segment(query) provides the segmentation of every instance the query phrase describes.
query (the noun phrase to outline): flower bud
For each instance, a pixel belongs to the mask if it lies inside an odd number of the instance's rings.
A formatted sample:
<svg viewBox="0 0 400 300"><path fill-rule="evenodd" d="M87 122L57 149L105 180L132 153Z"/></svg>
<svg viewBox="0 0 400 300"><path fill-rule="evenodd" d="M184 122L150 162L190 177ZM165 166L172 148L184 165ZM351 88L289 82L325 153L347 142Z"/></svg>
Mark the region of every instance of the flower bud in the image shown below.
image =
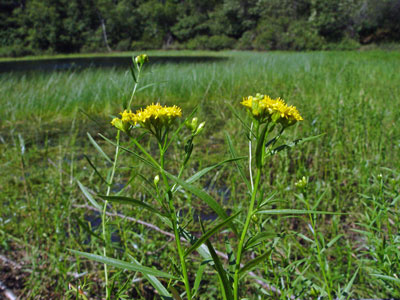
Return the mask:
<svg viewBox="0 0 400 300"><path fill-rule="evenodd" d="M203 122L199 124L194 133L195 136L199 134L204 130L205 122Z"/></svg>
<svg viewBox="0 0 400 300"><path fill-rule="evenodd" d="M308 179L304 176L303 175L302 179L298 180L295 184L295 186L301 190L305 189L308 183Z"/></svg>
<svg viewBox="0 0 400 300"><path fill-rule="evenodd" d="M191 120L192 121L187 120L185 123L186 127L190 130L191 130L192 133L196 130L198 122L198 118L196 117Z"/></svg>
<svg viewBox="0 0 400 300"><path fill-rule="evenodd" d="M256 223L257 223L259 219L258 218L255 214L252 216L252 221Z"/></svg>
<svg viewBox="0 0 400 300"><path fill-rule="evenodd" d="M136 56L135 61L137 64L142 65L147 62L149 61L149 59L147 55L148 54L142 54L138 56Z"/></svg>
<svg viewBox="0 0 400 300"><path fill-rule="evenodd" d="M130 125L129 123L122 120L118 118L114 118L111 122L112 125L118 129L126 133L127 132L129 131L129 127Z"/></svg>
<svg viewBox="0 0 400 300"><path fill-rule="evenodd" d="M154 178L154 183L157 187L157 185L159 181L160 180L159 175L156 175Z"/></svg>

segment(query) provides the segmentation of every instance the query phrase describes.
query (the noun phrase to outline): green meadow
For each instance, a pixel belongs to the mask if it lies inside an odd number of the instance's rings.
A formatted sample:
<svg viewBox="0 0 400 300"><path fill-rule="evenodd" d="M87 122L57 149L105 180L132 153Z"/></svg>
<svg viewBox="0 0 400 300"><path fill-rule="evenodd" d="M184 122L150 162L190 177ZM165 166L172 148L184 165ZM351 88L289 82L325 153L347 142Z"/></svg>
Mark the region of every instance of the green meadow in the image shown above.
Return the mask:
<svg viewBox="0 0 400 300"><path fill-rule="evenodd" d="M182 177L187 178L204 168L231 157L227 141L232 143L239 157L248 155L248 142L245 129L237 116L249 123L247 113L240 105L243 97L260 93L281 98L298 109L304 119L286 131L282 142L310 136L322 136L273 157L267 164L260 186L265 197L273 199L270 209L305 209L303 197L294 184L305 175L308 180L306 197L315 210L341 214L312 215L315 225L313 230L308 215L268 215L252 232L263 231L270 236L262 246L270 251L266 262L250 276L245 277L241 293L249 299L312 299L319 296L344 299L400 297L400 128L397 123L400 118L400 52L390 51L314 52L175 52L149 51L150 63L145 65L133 104L134 110L153 103L181 106L184 119L196 108L199 121L206 121L205 129L195 142L192 158ZM0 280L23 299L81 299L77 286L90 299L105 299L103 265L73 254L70 249L102 255L104 242L101 238L101 216L78 187L78 180L94 194L106 194L100 176L107 178L110 165L97 150L88 135L112 158L116 150L97 133L113 140L117 132L109 122L123 110L131 95L133 82L128 65L124 68L91 68L79 70L0 73L0 256ZM174 255L173 237L164 234L165 223L140 208L112 203L108 209L108 256L127 261L133 257L142 264L173 272L178 260ZM247 210L249 200L244 182L234 162L223 165L202 177L196 185L201 187L229 211ZM157 205L146 192L143 179L152 182L156 173L127 152L122 152L110 194L120 193ZM142 274L110 267L108 280L112 286L111 299L162 299ZM183 221L199 237L201 232L197 216L209 225L217 217L194 195L182 189L176 193ZM208 265L198 286L197 299L219 299L219 287L212 269ZM168 157L166 170L179 172L178 162L183 154L185 131L181 132ZM212 56L201 62L187 60L152 64L152 56ZM225 238L233 233L227 229L212 238L215 249L225 251ZM188 265L189 280L194 283L201 258L194 254ZM153 142L145 138L143 142L151 152L158 152ZM248 257L260 254L262 249L256 248ZM181 294L185 288L178 284L174 288ZM128 148L129 142L123 135L122 140ZM245 214L237 221L244 224ZM245 160L239 162L246 171Z"/></svg>

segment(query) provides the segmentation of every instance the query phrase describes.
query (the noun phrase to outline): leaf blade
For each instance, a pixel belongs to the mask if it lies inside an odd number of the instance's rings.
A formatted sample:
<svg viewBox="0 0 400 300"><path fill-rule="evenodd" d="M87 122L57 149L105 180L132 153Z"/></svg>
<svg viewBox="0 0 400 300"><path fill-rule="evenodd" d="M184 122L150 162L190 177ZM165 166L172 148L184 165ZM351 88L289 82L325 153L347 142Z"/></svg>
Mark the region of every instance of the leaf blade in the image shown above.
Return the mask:
<svg viewBox="0 0 400 300"><path fill-rule="evenodd" d="M129 197L121 196L115 196L97 195L100 197L105 200L112 202L124 204L129 204L141 207L154 213L164 216L166 216L166 215L162 213L157 209L148 204L141 201Z"/></svg>
<svg viewBox="0 0 400 300"><path fill-rule="evenodd" d="M173 279L178 279L172 275L159 270L147 267L134 263L130 263L120 260L111 258L90 253L68 249L73 253L101 263L113 266L117 268L124 269L132 271L139 272L143 274Z"/></svg>
<svg viewBox="0 0 400 300"><path fill-rule="evenodd" d="M226 225L230 222L242 212L240 211L239 211L214 227L214 228L210 230L205 233L187 250L186 251L184 255L185 257L194 251L206 241L214 234L220 230Z"/></svg>
<svg viewBox="0 0 400 300"><path fill-rule="evenodd" d="M77 181L78 185L81 190L85 196L93 206L94 206L99 210L101 211L102 210L102 206L96 201L86 188L86 187L82 185L82 184L78 179Z"/></svg>

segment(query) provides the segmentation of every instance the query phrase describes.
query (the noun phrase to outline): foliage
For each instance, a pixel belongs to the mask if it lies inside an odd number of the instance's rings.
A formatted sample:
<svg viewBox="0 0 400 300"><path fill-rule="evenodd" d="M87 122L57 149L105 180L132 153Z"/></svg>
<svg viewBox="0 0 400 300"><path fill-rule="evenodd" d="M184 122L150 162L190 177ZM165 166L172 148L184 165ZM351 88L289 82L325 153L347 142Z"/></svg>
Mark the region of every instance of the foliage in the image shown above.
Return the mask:
<svg viewBox="0 0 400 300"><path fill-rule="evenodd" d="M191 1L178 2L171 0L164 1L156 0L96 0L86 1L72 0L42 1L38 0L16 1L8 0L1 4L0 15L0 56L20 56L32 53L65 53L114 50L119 51L146 49L206 49L215 50L228 49L287 50L345 49L352 45L385 42L395 42L400 40L399 2L395 0L376 1L372 0L263 0L259 1L237 0ZM342 42L347 46L340 46Z"/></svg>

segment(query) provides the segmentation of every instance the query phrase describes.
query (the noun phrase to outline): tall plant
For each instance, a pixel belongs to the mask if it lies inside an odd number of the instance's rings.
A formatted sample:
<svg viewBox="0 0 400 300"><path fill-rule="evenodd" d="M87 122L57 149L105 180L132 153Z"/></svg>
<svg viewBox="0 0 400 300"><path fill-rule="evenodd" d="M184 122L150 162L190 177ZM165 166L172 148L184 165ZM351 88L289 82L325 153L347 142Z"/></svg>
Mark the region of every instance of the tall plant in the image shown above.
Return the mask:
<svg viewBox="0 0 400 300"><path fill-rule="evenodd" d="M116 142L103 138L116 147L114 160L109 159L112 164L110 175L106 182L108 187L105 194L93 195L79 182L81 189L92 204L102 211L102 229L104 243L103 255L99 255L72 250L76 254L103 263L105 275L106 298L111 299L107 265L142 273L161 296L170 299L195 299L198 295L201 279L207 263L214 269L220 286L221 298L228 300L241 298L241 283L248 272L264 263L271 251L266 251L249 261L244 262L245 253L252 251L253 247L268 239L268 235L250 229L253 221L264 215L289 214L304 214L319 213L308 208L304 210L287 209L283 210L266 209L271 198L264 200L260 188L262 184L262 177L267 171L265 166L270 157L310 139L299 139L287 144L278 143L285 131L303 119L295 106L289 106L280 98L274 99L266 95L259 94L244 98L241 104L249 112L250 124L234 111L248 132L249 150L248 157L238 157L229 136L227 136L229 150L233 157L203 169L186 179L181 178L191 158L195 139L204 130L205 122L199 122L195 116L196 108L182 123L177 121L182 118L182 110L176 106L163 106L159 102L133 112L130 106L137 87L143 65L148 61L147 55L140 55L133 60L132 76L135 82L131 98L127 107L121 114L121 118L114 118L111 123L117 129ZM106 212L109 202L133 205L159 217L173 233L179 265L173 274L141 265L133 256L129 262L107 257ZM239 211L229 213L212 197L203 189L196 186L195 182L209 172L224 164L238 161L248 158L249 176L245 175L242 169L240 173L248 188L249 202L247 212ZM155 173L153 187L155 191L150 197L156 202L138 200L130 197L110 194L121 150L129 154L144 164ZM218 216L218 220L206 228L201 219L199 225L203 235L197 239L182 223L176 193L180 188L194 195L210 207ZM175 175L168 171L166 155L185 126L190 132L184 145L184 156L180 164L179 172ZM209 239L224 228L229 228L235 237L228 241L228 255L231 263L226 267ZM194 251L199 253L204 262L196 272L188 269L188 261ZM143 135L150 135L158 146L157 154L143 145L142 140ZM121 145L120 134L126 135L129 139L129 144ZM184 285L184 290L180 295L175 287L180 284ZM160 282L159 278L169 279L167 286ZM91 139L97 149L107 157L98 145ZM245 214L244 224L238 220ZM102 207L96 199L104 200Z"/></svg>

